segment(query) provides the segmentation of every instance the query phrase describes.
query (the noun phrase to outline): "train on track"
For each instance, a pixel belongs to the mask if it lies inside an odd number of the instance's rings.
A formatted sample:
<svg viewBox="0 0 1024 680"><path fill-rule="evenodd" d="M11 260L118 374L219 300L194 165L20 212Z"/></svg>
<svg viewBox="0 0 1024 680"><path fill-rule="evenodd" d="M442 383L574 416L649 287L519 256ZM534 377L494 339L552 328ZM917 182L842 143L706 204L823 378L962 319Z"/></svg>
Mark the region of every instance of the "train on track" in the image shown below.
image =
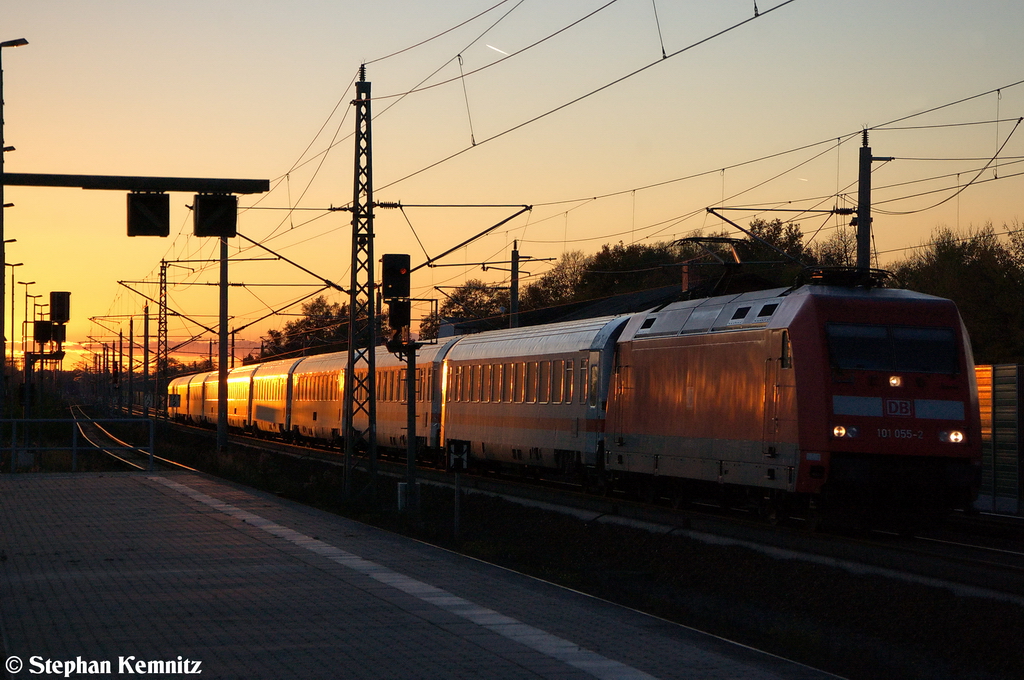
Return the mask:
<svg viewBox="0 0 1024 680"><path fill-rule="evenodd" d="M901 289L816 284L676 302L645 312L443 338L419 351L416 376L417 426L420 451L442 451L448 448L468 451L472 465L576 476L591 486L637 491L641 497L685 500L711 495L728 502L754 504L772 514L824 507L872 511L944 510L970 507L977 495L981 470L981 438L977 390L969 338L953 302ZM344 432L342 400L347 354L336 353L260 363L230 370L228 386L228 426L255 433L336 443ZM381 346L376 353L377 439L382 446L406 446L405 364ZM210 425L217 420L218 376L215 372L176 377L168 385L170 417Z"/></svg>

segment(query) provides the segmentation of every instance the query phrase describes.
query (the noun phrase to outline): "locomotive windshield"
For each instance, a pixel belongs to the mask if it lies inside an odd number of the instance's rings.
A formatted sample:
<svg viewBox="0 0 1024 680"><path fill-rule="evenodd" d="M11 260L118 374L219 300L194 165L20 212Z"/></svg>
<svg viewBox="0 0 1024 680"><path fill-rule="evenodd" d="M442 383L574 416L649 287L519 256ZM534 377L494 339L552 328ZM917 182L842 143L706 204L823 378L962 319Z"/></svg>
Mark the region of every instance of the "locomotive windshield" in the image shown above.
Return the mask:
<svg viewBox="0 0 1024 680"><path fill-rule="evenodd" d="M830 323L826 325L831 360L834 367L844 370L866 370L941 373L951 374L959 372L955 335L952 328L932 328Z"/></svg>

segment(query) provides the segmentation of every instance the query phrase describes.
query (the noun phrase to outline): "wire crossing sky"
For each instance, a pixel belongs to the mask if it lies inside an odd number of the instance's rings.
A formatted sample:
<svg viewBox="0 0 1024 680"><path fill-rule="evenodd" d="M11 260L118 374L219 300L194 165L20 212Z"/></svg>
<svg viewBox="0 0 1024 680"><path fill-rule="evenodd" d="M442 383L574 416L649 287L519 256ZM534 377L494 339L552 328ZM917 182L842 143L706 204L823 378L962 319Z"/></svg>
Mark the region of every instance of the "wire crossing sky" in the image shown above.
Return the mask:
<svg viewBox="0 0 1024 680"><path fill-rule="evenodd" d="M1024 98L1019 42L1024 6L1016 0L966 2L795 0L754 3L647 0L456 0L442 5L392 0L377 3L241 0L142 3L125 0L49 0L4 7L4 40L25 37L30 45L3 51L5 143L8 172L272 178L272 192L241 200L240 231L328 281L346 281L351 215L337 210L352 201L352 82L363 62L374 87L374 198L406 205L534 205L534 210L447 258L449 264L507 258L513 239L534 258L556 257L571 248L594 252L607 242L655 242L723 228L704 208L720 205L824 209L855 204L859 131L868 127L874 154L897 159L874 168L875 248L891 259L929 239L936 226L1013 225L1021 214ZM160 259L169 260L171 306L206 325L215 324L216 294L211 267L216 245L191 236L191 195L171 195L172 239L126 238L123 194L10 186L6 216L7 257L33 294L72 290L71 341L112 337L147 302L116 281L149 280L135 288L155 297ZM316 291L323 282L238 238L232 247L231 290L231 328L242 328L236 351L241 356L290 317L259 317ZM410 208L376 211L377 252L440 253L509 215L508 208ZM419 270L413 278L414 296L437 295L433 286L456 285L471 277L500 282L503 271L448 267ZM839 223L793 213L808 234L824 239ZM180 317L171 317L171 345L197 330ZM22 317L25 286L15 286L17 320Z"/></svg>

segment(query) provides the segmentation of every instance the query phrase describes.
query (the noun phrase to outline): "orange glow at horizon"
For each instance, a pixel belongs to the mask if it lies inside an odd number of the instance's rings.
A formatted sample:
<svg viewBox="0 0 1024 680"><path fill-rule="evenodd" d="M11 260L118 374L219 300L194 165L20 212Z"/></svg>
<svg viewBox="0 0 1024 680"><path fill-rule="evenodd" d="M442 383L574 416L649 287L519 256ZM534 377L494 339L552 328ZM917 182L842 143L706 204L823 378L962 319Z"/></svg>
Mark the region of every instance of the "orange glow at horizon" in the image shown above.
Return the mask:
<svg viewBox="0 0 1024 680"><path fill-rule="evenodd" d="M355 9L346 3L204 3L186 0L170 5L105 0L87 3L18 3L5 9L5 40L25 36L30 45L3 51L4 143L17 149L4 156L6 172L270 179L269 194L240 197L239 231L316 274L317 279L236 237L231 243L230 329L235 331L236 364L294 316L264 316L281 309L291 315L328 280L348 286L351 214L329 208L347 205L352 195L351 80L365 61L374 96L374 198L411 207L375 213L375 253L411 253L414 266L510 215L513 208L419 208L415 205L533 205L534 209L446 259L449 264L506 260L514 239L525 256L544 258L621 242L651 243L723 228L704 208L720 205L827 209L856 202L858 131L870 127L873 153L898 159L874 167L875 245L882 267L929 239L935 227L1020 226L1024 132L1013 123L1024 114L1017 34L1024 21L1022 3L953 4L939 12L925 2L792 3L689 50L684 48L752 17L750 2L658 4L665 58L649 5L618 2L550 40L542 40L597 8L585 0L522 5L497 22L508 6L411 51L375 61L446 30L494 4L465 0L439 5L390 0L359 8L359 31L349 31ZM20 365L25 294L72 291L66 370L128 336L128 318L134 318L136 343L141 343L143 306L149 304L154 351L160 260L168 262L168 334L172 355L182 361L205 360L217 321L216 242L192 236L191 194L170 194L171 238L126 237L124 193L6 186L7 259L18 266L14 291L14 357ZM472 277L507 286L508 272L468 266L420 269L412 275L413 297L438 297L435 287L458 285ZM829 238L838 218L796 214L807 240ZM752 211L732 213L738 222L782 214ZM449 83L401 98L403 91L455 78ZM835 33L838 26L857 26L858 39ZM534 263L529 273L536 279L551 264ZM651 64L649 68L604 90L599 88ZM343 302L338 292L323 291L330 301Z"/></svg>

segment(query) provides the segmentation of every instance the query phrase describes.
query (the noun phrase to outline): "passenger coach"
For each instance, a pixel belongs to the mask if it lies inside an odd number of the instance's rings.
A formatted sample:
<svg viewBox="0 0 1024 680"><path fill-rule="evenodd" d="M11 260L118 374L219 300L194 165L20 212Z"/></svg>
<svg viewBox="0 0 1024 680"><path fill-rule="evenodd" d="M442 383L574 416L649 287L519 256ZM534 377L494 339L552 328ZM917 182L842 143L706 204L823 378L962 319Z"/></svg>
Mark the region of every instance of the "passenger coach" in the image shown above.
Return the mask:
<svg viewBox="0 0 1024 680"><path fill-rule="evenodd" d="M575 471L582 465L594 466L602 444L608 379L614 359L615 341L629 317L601 318L462 336L448 353L444 363L445 389L442 417L442 436L447 445L469 451L471 458L484 464L506 464Z"/></svg>

